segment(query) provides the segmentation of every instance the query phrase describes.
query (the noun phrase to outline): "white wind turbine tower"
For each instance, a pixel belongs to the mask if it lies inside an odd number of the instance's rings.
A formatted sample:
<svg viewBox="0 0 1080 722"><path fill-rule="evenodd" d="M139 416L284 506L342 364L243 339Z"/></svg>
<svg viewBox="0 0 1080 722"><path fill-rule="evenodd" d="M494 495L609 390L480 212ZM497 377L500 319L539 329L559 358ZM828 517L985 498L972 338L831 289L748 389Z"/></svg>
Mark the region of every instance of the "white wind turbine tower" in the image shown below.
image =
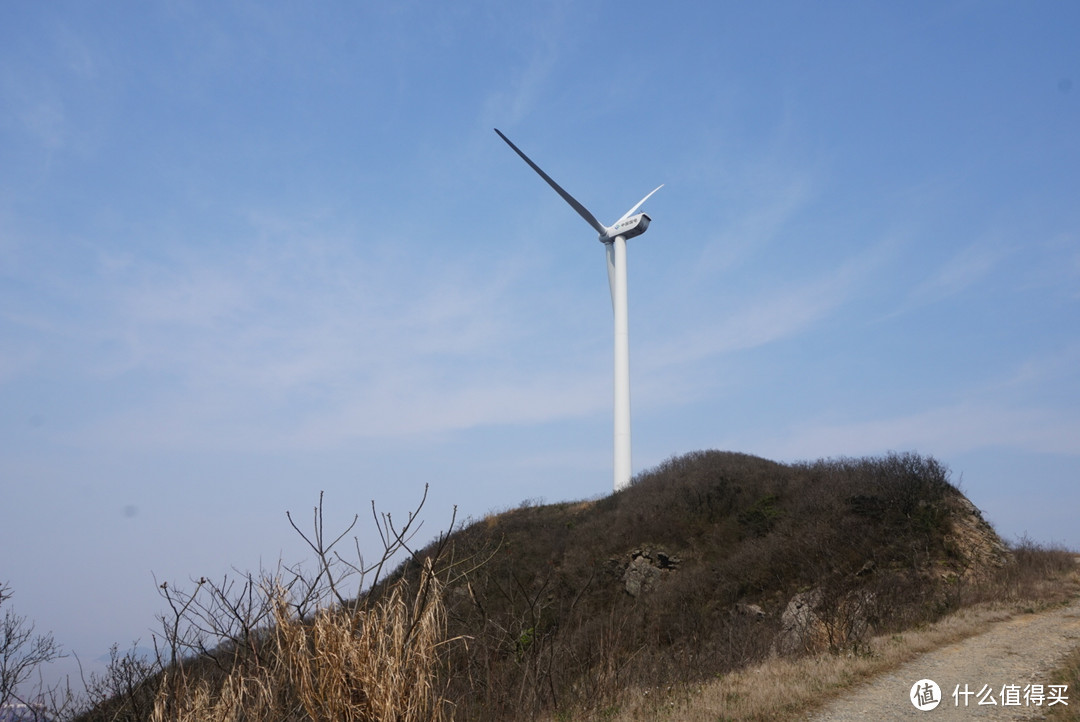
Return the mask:
<svg viewBox="0 0 1080 722"><path fill-rule="evenodd" d="M611 226L603 226L593 214L554 181L500 131L495 129L496 133L536 172L587 222L599 233L599 239L606 248L607 268L614 318L614 491L618 491L629 485L632 474L631 455L630 398L626 240L646 232L651 219L646 213L634 215L647 199L663 186L658 186L628 211Z"/></svg>

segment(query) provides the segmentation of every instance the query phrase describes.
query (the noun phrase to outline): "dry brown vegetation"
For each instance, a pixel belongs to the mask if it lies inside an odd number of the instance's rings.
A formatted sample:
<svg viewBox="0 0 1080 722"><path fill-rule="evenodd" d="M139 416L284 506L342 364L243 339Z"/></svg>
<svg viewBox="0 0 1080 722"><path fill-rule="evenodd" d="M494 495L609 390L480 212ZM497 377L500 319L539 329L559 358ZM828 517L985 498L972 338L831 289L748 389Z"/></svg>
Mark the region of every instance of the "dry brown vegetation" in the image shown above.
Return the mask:
<svg viewBox="0 0 1080 722"><path fill-rule="evenodd" d="M385 567L397 554L409 554L419 508L398 528L388 515L373 514L385 547L374 563L366 564L359 551L351 561L337 550L354 526L330 538L323 526L321 497L309 532L290 521L315 553L315 569L283 568L215 582L201 577L187 590L163 583L159 586L169 612L161 615L162 633L154 639L158 657L151 661L114 649L107 673L89 679L84 697L52 690L53 708L59 718L93 722L375 722L437 722L452 717L453 709L442 692L448 675L447 650L457 640L447 637L442 585L454 575L453 565L441 563L446 535L430 547L417 575L383 584L381 577ZM374 592L362 593L367 582L374 584Z"/></svg>
<svg viewBox="0 0 1080 722"><path fill-rule="evenodd" d="M1069 592L1060 580L1072 557L1025 541L1007 549L936 460L912 454L785 465L742 454L701 451L671 460L636 478L630 489L593 501L546 505L532 503L453 529L422 550L412 549L415 513L398 529L387 516L374 515L385 549L373 565L337 553L351 529L329 537L322 526L321 499L310 531L300 531L316 556L315 570L283 569L214 582L199 578L189 590L161 584L165 604L156 661L115 652L107 674L90 680L81 707L62 694L53 698L63 717L87 722L219 720L486 720L653 719L675 710L674 719L715 719L717 709L733 719L772 719L982 623L972 612L932 626L960 609L1000 615L1003 605L1037 607ZM400 553L406 561L383 579L384 568ZM700 717L690 700L707 701ZM757 700L749 688L770 690ZM776 707L781 684L786 702Z"/></svg>
<svg viewBox="0 0 1080 722"><path fill-rule="evenodd" d="M605 718L615 722L642 722L663 719L698 722L718 720L758 722L804 719L808 713L867 679L895 668L927 652L986 631L990 624L1063 604L1080 596L1080 575L1068 551L1042 547L1025 540L1015 550L1015 559L994 578L981 580L967 589L967 605L938 621L900 633L873 636L861 651L843 654L826 652L804 657L773 657L697 686L677 685L658 694L653 690L625 690L618 703L607 707ZM1080 688L1080 646L1051 677L1052 684L1068 684L1071 691ZM1076 707L1048 707L1048 719L1080 719Z"/></svg>
<svg viewBox="0 0 1080 722"><path fill-rule="evenodd" d="M1068 689L1073 691L1073 698L1068 707L1060 705L1054 707L1050 712L1048 719L1064 722L1066 720L1080 720L1080 706L1075 699L1076 690L1080 690L1080 648L1077 648L1064 662L1062 666L1056 672L1051 681L1056 684L1068 684Z"/></svg>
<svg viewBox="0 0 1080 722"><path fill-rule="evenodd" d="M589 718L616 708L627 688L662 696L674 685L694 686L769 658L783 637L785 610L796 595L805 594L815 614L805 633L790 638L782 652L798 655L826 649L838 654L864 650L872 630L889 633L932 621L966 604L976 580L1007 566L1008 551L948 479L948 471L934 460L911 454L784 465L741 454L700 452L671 460L637 479L631 488L588 505L524 506L464 529L453 537L455 552L492 558L465 581L448 588L447 609L451 633L470 636L469 653L452 652L451 663L457 672L448 691L466 719L503 720L562 713ZM641 594L627 594L626 576L635 556L647 555L657 568ZM958 518L964 518L963 534L956 534Z"/></svg>
<svg viewBox="0 0 1080 722"><path fill-rule="evenodd" d="M1048 719L1063 722L1067 720L1080 721L1080 705L1076 698L1080 689L1080 645L1063 660L1061 664L1053 673L1051 677L1051 683L1068 685L1072 699L1068 707L1061 705L1056 706L1049 710ZM1075 562L1080 566L1080 555L1075 555Z"/></svg>
<svg viewBox="0 0 1080 722"><path fill-rule="evenodd" d="M154 700L151 722L187 722L259 720L311 720L315 722L360 722L370 720L398 720L402 722L444 719L446 708L437 690L439 649L446 641L438 583L429 567L421 578L421 588L413 591L404 583L395 586L374 605L345 611L335 608L319 608L306 620L294 612L288 591L279 584L265 586L259 593L272 603L274 612L268 642L261 647L258 654L236 665L220 680L189 672L181 665L164 673Z"/></svg>

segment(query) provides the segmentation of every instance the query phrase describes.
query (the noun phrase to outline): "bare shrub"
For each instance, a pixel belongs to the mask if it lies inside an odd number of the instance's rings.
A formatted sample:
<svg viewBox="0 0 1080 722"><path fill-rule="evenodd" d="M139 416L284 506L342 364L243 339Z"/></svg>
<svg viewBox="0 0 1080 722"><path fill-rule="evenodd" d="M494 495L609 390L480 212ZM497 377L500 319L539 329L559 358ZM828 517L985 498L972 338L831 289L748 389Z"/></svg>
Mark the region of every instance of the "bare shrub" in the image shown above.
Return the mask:
<svg viewBox="0 0 1080 722"><path fill-rule="evenodd" d="M111 722L141 722L149 718L157 691L156 676L162 669L157 657L147 657L138 650L137 643L121 653L118 644L113 644L109 653L109 661L103 673L91 673L89 678L83 678L83 693L77 696L68 685L50 691L51 709L57 719L107 719Z"/></svg>
<svg viewBox="0 0 1080 722"><path fill-rule="evenodd" d="M220 681L188 671L183 664L165 673L150 719L154 722L174 722L262 720L309 720L313 722L362 722L384 720L407 722L444 719L447 707L441 698L438 684L441 647L446 643L439 582L429 564L421 582L428 587L410 591L407 581L398 582L374 604L346 609L337 606L317 608L307 620L296 615L288 590L279 583L267 582L257 593L273 607L273 623L267 631L268 643L261 644L259 660L235 665Z"/></svg>
<svg viewBox="0 0 1080 722"><path fill-rule="evenodd" d="M1076 568L1076 558L1073 552L1059 546L1043 545L1033 541L1025 536L1010 546L1011 557L996 573L992 587L993 593L985 596L997 597L994 601L1046 600L1054 602L1063 601L1069 595L1069 579L1075 580Z"/></svg>
<svg viewBox="0 0 1080 722"><path fill-rule="evenodd" d="M216 582L200 576L189 590L163 582L159 587L168 611L159 617L163 631L153 639L157 658L148 660L113 650L107 673L86 683L91 708L77 718L82 722L133 720L160 722L360 722L380 720L440 722L453 709L445 699L448 647L443 590L445 579L454 577L454 564L444 558L448 535L441 534L422 559L410 545L420 526L419 513L427 496L400 526L387 514L372 512L384 549L368 563L355 545L355 556L338 552L360 517L339 534L327 534L323 521L323 498L314 510L311 530L303 531L289 514L287 519L315 553L314 571L298 566L227 576ZM399 554L420 571L409 576L398 571L386 581L384 571Z"/></svg>
<svg viewBox="0 0 1080 722"><path fill-rule="evenodd" d="M35 634L35 624L24 616L19 615L8 605L0 619L0 706L15 702L27 704L20 694L20 688L40 666L56 659L62 655L62 650L51 634ZM6 583L0 583L0 608L13 596Z"/></svg>

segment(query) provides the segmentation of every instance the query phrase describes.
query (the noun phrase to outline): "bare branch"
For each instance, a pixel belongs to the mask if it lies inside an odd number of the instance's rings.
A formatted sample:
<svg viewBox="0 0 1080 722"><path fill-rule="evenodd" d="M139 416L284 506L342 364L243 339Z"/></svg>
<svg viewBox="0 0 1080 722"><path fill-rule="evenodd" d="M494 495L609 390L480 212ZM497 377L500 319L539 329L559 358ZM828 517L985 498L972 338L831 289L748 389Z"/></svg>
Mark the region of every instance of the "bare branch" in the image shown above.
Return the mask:
<svg viewBox="0 0 1080 722"><path fill-rule="evenodd" d="M34 635L35 625L24 616L17 615L13 609L7 608L0 619L0 705L16 700L23 701L19 696L19 688L40 666L63 656L62 649L55 641L51 633ZM12 594L6 583L1 583L0 588L0 605L10 599Z"/></svg>

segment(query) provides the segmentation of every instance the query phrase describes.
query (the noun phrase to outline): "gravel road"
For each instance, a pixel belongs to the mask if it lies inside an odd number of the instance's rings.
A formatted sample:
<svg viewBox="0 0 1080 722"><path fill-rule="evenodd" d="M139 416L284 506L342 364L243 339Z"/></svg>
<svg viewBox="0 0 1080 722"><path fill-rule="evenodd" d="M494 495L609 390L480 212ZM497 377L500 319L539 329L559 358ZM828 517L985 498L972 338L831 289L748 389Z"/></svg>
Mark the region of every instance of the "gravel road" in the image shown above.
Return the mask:
<svg viewBox="0 0 1080 722"><path fill-rule="evenodd" d="M1069 651L1080 645L1080 599L1070 605L1034 614L1023 614L991 625L981 634L930 652L888 673L878 676L822 709L809 719L817 722L848 722L858 720L1034 720L1042 718L1052 698L1048 675ZM935 709L921 712L910 700L913 684L924 679L934 680L940 688L939 703ZM1033 699L1024 697L1025 687L1030 695L1032 685L1043 685L1043 706L1036 706ZM1080 707L1080 691L1070 688L1065 693L1070 708Z"/></svg>

